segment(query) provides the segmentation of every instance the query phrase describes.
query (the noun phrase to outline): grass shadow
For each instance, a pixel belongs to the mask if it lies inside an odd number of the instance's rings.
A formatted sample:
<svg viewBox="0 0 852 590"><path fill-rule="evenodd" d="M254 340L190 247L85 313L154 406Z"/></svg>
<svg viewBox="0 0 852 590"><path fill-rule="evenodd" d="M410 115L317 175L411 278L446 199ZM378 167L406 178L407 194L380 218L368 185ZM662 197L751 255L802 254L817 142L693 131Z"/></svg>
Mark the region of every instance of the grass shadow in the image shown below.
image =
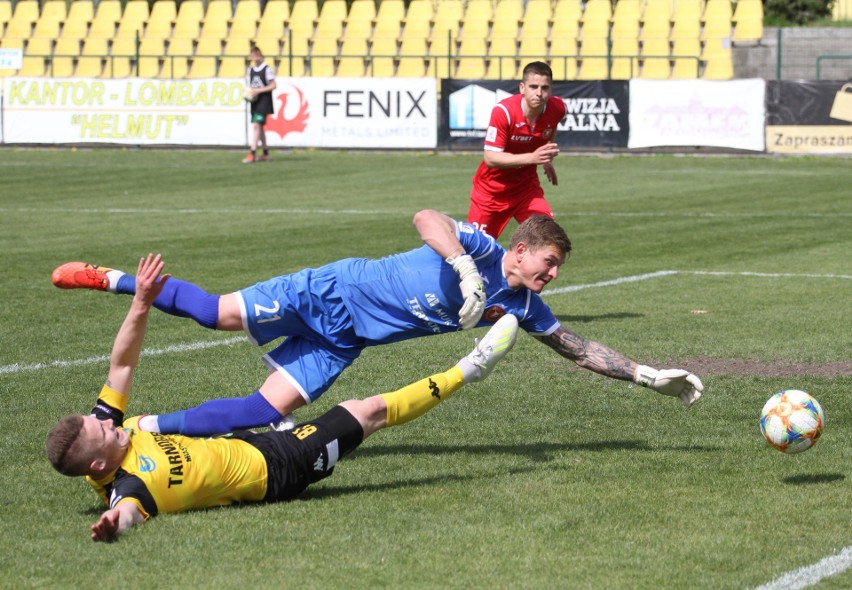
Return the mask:
<svg viewBox="0 0 852 590"><path fill-rule="evenodd" d="M646 317L645 315L636 313L626 312L615 312L596 315L557 315L556 317L559 321L567 324L574 323L587 323L601 320L622 319L634 319Z"/></svg>
<svg viewBox="0 0 852 590"><path fill-rule="evenodd" d="M845 479L845 475L838 473L823 473L821 474L807 474L791 476L782 479L783 483L791 485L805 485L829 483L837 481L841 481Z"/></svg>

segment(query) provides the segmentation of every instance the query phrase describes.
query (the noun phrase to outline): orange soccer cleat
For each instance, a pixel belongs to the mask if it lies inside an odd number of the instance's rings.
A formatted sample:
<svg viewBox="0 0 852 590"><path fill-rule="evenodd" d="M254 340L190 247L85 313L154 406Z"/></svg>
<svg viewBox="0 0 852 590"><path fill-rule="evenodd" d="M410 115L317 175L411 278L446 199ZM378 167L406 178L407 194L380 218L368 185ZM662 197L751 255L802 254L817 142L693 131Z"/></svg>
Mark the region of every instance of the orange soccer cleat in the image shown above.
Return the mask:
<svg viewBox="0 0 852 590"><path fill-rule="evenodd" d="M52 274L52 282L56 287L64 289L73 289L82 288L106 291L109 286L109 281L106 273L114 269L82 262L68 262L56 268Z"/></svg>

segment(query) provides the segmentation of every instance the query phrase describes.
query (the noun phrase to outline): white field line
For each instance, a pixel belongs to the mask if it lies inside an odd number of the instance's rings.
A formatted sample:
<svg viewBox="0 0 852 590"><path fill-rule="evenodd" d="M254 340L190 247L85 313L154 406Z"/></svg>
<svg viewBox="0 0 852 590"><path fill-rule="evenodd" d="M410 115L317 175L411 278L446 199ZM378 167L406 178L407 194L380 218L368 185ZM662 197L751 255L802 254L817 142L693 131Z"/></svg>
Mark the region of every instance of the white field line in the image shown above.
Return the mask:
<svg viewBox="0 0 852 590"><path fill-rule="evenodd" d="M179 215L222 214L246 214L251 215L266 214L294 215L298 214L313 215L410 215L410 211L403 209L398 210L326 209L292 208L272 208L256 209L232 208L67 208L0 207L0 213L36 213L85 214L105 215L110 214L156 214ZM805 212L710 212L618 212L572 211L565 216L586 217L659 218L741 218L745 219L760 218L825 218L852 217L852 212L811 213Z"/></svg>
<svg viewBox="0 0 852 590"><path fill-rule="evenodd" d="M754 590L800 590L816 584L825 578L836 575L852 567L852 546L846 546L839 554L827 557L812 565L803 567L786 573L772 581L757 588Z"/></svg>
<svg viewBox="0 0 852 590"><path fill-rule="evenodd" d="M99 356L73 360L56 360L48 363L16 364L0 366L0 374L29 372L52 368L60 368L93 364L109 361L109 354ZM222 346L228 346L240 342L247 341L244 335L223 340L207 341L202 341L186 344L173 345L160 349L145 349L141 354L145 357L200 350Z"/></svg>
<svg viewBox="0 0 852 590"><path fill-rule="evenodd" d="M623 277L589 284L575 285L543 291L542 296L548 296L579 291L594 288L613 286L668 276L681 275L738 276L781 278L852 279L852 275L778 273L691 271L664 270L651 273ZM0 366L0 375L36 371L44 369L86 365L109 361L109 356L102 356L70 360L57 360L46 363L16 364ZM207 341L200 341L188 344L175 345L160 349L145 349L142 354L146 356L152 356L206 349L221 346L227 346L244 340L243 336L223 340Z"/></svg>

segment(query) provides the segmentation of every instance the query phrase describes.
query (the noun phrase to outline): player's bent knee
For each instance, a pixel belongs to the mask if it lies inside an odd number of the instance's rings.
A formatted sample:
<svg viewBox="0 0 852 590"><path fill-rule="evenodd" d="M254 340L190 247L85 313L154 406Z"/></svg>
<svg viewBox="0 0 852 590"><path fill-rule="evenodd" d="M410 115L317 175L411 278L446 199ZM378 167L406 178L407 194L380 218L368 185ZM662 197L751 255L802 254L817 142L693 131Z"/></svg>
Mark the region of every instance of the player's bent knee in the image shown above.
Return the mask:
<svg viewBox="0 0 852 590"><path fill-rule="evenodd" d="M364 431L365 438L374 432L386 426L387 408L385 401L381 396L374 396L363 400L348 400L340 403L339 405L348 411L361 425Z"/></svg>

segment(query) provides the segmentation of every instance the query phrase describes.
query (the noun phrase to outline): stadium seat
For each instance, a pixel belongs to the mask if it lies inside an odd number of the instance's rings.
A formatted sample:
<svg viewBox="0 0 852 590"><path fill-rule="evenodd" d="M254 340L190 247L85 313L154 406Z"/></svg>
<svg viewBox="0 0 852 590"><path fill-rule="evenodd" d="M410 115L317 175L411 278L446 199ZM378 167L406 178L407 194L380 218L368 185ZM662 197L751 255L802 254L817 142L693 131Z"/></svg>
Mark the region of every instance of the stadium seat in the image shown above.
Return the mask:
<svg viewBox="0 0 852 590"><path fill-rule="evenodd" d="M462 79L475 79L484 78L486 73L485 58L487 51L486 42L484 38L469 37L462 39L459 48L456 69L454 77Z"/></svg>
<svg viewBox="0 0 852 590"><path fill-rule="evenodd" d="M259 20L257 34L260 37L274 37L279 38L283 36L285 22L290 18L290 6L288 0L270 0L266 3Z"/></svg>
<svg viewBox="0 0 852 590"><path fill-rule="evenodd" d="M293 49L293 53L303 54L307 54L307 41L314 36L314 24L319 14L316 0L296 0L292 6L288 23L288 30L294 44Z"/></svg>
<svg viewBox="0 0 852 590"><path fill-rule="evenodd" d="M157 0L152 6L144 31L144 38L165 39L172 35L172 28L177 14L174 0Z"/></svg>
<svg viewBox="0 0 852 590"><path fill-rule="evenodd" d="M583 11L582 5L580 0L557 0L553 6L552 17L553 24L566 20L579 23L582 17Z"/></svg>
<svg viewBox="0 0 852 590"><path fill-rule="evenodd" d="M491 42L488 48L488 66L485 79L514 80L517 76L517 72L518 66L516 57L518 53L517 43L514 37L504 37L498 38L492 37Z"/></svg>
<svg viewBox="0 0 852 590"><path fill-rule="evenodd" d="M611 50L612 58L610 78L620 80L627 80L633 77L637 77L639 72L638 56L639 52L639 46L637 38L627 37L620 37L618 38L613 38Z"/></svg>
<svg viewBox="0 0 852 590"><path fill-rule="evenodd" d="M428 53L426 38L404 37L401 42L399 50L399 61L397 71L397 77L422 77L426 70L426 57Z"/></svg>
<svg viewBox="0 0 852 590"><path fill-rule="evenodd" d="M238 57L245 59L248 57L251 46L251 41L247 38L239 38L231 37L225 40L224 46L222 54L225 56Z"/></svg>
<svg viewBox="0 0 852 590"><path fill-rule="evenodd" d="M16 3L11 19L10 19L7 24L4 36L10 38L17 38L26 39L31 35L33 28L39 17L39 4L34 0L23 0Z"/></svg>
<svg viewBox="0 0 852 590"><path fill-rule="evenodd" d="M166 53L167 56L192 56L194 53L194 40L189 38L178 38L176 37L168 40L168 47Z"/></svg>
<svg viewBox="0 0 852 590"><path fill-rule="evenodd" d="M490 39L499 38L508 38L517 39L519 34L520 27L524 12L523 3L519 0L498 0L494 11L493 22L490 34Z"/></svg>
<svg viewBox="0 0 852 590"><path fill-rule="evenodd" d="M732 51L728 50L723 52L717 52L707 56L705 69L701 77L702 79L715 80L728 80L734 78L733 62L731 52Z"/></svg>
<svg viewBox="0 0 852 590"><path fill-rule="evenodd" d="M720 38L731 37L732 31L731 18L717 17L704 21L704 26L702 32L702 38L708 39L711 38Z"/></svg>
<svg viewBox="0 0 852 590"><path fill-rule="evenodd" d="M446 39L450 35L453 39L457 39L459 30L464 14L464 8L461 0L444 0L437 5L434 19L432 32L431 36L433 40L437 38Z"/></svg>
<svg viewBox="0 0 852 590"><path fill-rule="evenodd" d="M65 20L67 16L66 4L64 0L48 0L42 7L38 18L32 32L32 37L42 37L56 39L59 35L61 25Z"/></svg>
<svg viewBox="0 0 852 590"><path fill-rule="evenodd" d="M343 38L340 49L340 57L337 65L337 69L336 73L337 77L352 77L357 78L364 77L366 70L366 61L365 57L368 53L368 46L366 38L351 37L353 38Z"/></svg>
<svg viewBox="0 0 852 590"><path fill-rule="evenodd" d="M91 38L112 39L116 32L117 26L121 19L121 3L117 0L101 0L98 4L88 32L87 38Z"/></svg>
<svg viewBox="0 0 852 590"><path fill-rule="evenodd" d="M732 40L736 42L741 42L760 41L763 37L763 21L764 17L763 4L758 0L740 0L737 4L732 19L735 24Z"/></svg>
<svg viewBox="0 0 852 590"><path fill-rule="evenodd" d="M521 68L531 61L546 61L548 53L547 46L547 42L544 37L534 36L521 36L518 50L518 54L521 58L522 63L519 64Z"/></svg>
<svg viewBox="0 0 852 590"><path fill-rule="evenodd" d="M188 38L193 39L199 37L204 11L202 0L183 0L180 4L174 23L173 37L178 38Z"/></svg>
<svg viewBox="0 0 852 590"><path fill-rule="evenodd" d="M731 20L733 12L731 0L706 0L702 17L704 21L715 19L724 19Z"/></svg>
<svg viewBox="0 0 852 590"><path fill-rule="evenodd" d="M316 22L315 38L330 38L339 39L342 35L344 24L347 14L346 0L324 0L320 9L320 12Z"/></svg>
<svg viewBox="0 0 852 590"><path fill-rule="evenodd" d="M217 73L217 58L206 56L196 56L191 62L189 70L186 77L192 79L211 78L215 78Z"/></svg>
<svg viewBox="0 0 852 590"><path fill-rule="evenodd" d="M333 77L335 72L334 62L338 54L338 41L336 37L334 38L315 38L311 46L310 67L310 73L312 77Z"/></svg>
<svg viewBox="0 0 852 590"><path fill-rule="evenodd" d="M696 58L700 58L701 54L701 50L700 41L696 38L677 38L673 40L673 46L671 52L673 63L671 77L675 79L693 79L698 77L700 72L700 62Z"/></svg>
<svg viewBox="0 0 852 590"><path fill-rule="evenodd" d="M22 68L17 73L18 76L23 77L41 77L45 76L46 70L46 59L42 57L24 55L22 63Z"/></svg>
<svg viewBox="0 0 852 590"><path fill-rule="evenodd" d="M522 43L525 39L537 38L546 39L549 33L551 13L551 9L549 0L528 0L526 7L519 29L519 38Z"/></svg>
<svg viewBox="0 0 852 590"><path fill-rule="evenodd" d="M245 56L241 57L233 56L226 56L228 57L223 57L219 65L218 77L225 78L245 78L247 71L247 59Z"/></svg>
<svg viewBox="0 0 852 590"><path fill-rule="evenodd" d="M130 0L125 6L124 11L118 24L118 28L115 34L115 38L123 38L136 39L137 35L141 36L144 30L145 23L149 15L147 2L144 0Z"/></svg>
<svg viewBox="0 0 852 590"><path fill-rule="evenodd" d="M256 0L240 0L236 5L228 36L230 38L238 38L251 39L256 36L258 26L261 16L260 3Z"/></svg>
<svg viewBox="0 0 852 590"><path fill-rule="evenodd" d="M93 20L94 14L94 8L91 0L75 0L70 5L68 15L63 24L60 38L67 39L82 39L87 36L88 32L89 24Z"/></svg>
<svg viewBox="0 0 852 590"><path fill-rule="evenodd" d="M281 43L278 37L273 38L265 37L258 37L254 39L254 43L261 51L264 56L268 56L274 58L282 55Z"/></svg>
<svg viewBox="0 0 852 590"><path fill-rule="evenodd" d="M642 67L639 77L649 79L668 79L671 74L670 48L668 39L648 39L643 42L640 55L642 56Z"/></svg>
<svg viewBox="0 0 852 590"><path fill-rule="evenodd" d="M230 0L211 0L207 5L201 29L200 38L223 39L227 36L229 24L232 17L232 9ZM202 68L209 71L209 67Z"/></svg>
<svg viewBox="0 0 852 590"><path fill-rule="evenodd" d="M78 60L73 76L79 78L100 78L102 75L104 67L104 56L96 55L91 56L81 56Z"/></svg>
<svg viewBox="0 0 852 590"><path fill-rule="evenodd" d="M406 14L405 6L403 0L385 0L380 3L376 14L373 35L373 39L386 38L398 39L402 29L402 25ZM432 17L426 24L427 28Z"/></svg>
<svg viewBox="0 0 852 590"><path fill-rule="evenodd" d="M607 37L591 38L588 37L582 40L580 51L581 60L577 78L581 80L607 80L609 76L608 57L609 52Z"/></svg>
<svg viewBox="0 0 852 590"><path fill-rule="evenodd" d="M378 37L373 40L370 47L370 62L368 66L368 74L374 77L390 77L394 76L395 70L395 60L398 53L396 38L386 37Z"/></svg>
<svg viewBox="0 0 852 590"><path fill-rule="evenodd" d="M402 34L407 37L418 38L427 38L430 34L431 25L434 15L434 8L431 0L412 0L403 18L403 30ZM387 0L379 5L379 17L381 17L383 7Z"/></svg>
<svg viewBox="0 0 852 590"><path fill-rule="evenodd" d="M161 59L165 54L165 44L163 38L145 37L140 42L138 51L139 55L139 60L137 66L137 76L144 78L154 78L159 77L161 66Z"/></svg>
<svg viewBox="0 0 852 590"><path fill-rule="evenodd" d="M49 57L53 52L53 46L54 42L52 38L38 37L33 37L27 41L25 55L34 56Z"/></svg>
<svg viewBox="0 0 852 590"><path fill-rule="evenodd" d="M611 34L613 38L632 38L637 39L639 35L641 10L639 0L619 0L616 5L613 13Z"/></svg>
<svg viewBox="0 0 852 590"><path fill-rule="evenodd" d="M343 39L368 39L372 37L373 33L373 23L375 16L375 5L373 0L355 0L350 8L349 12L344 22L344 26Z"/></svg>
<svg viewBox="0 0 852 590"><path fill-rule="evenodd" d="M12 16L12 5L11 0L0 0L0 39L4 37L6 23L8 23Z"/></svg>
<svg viewBox="0 0 852 590"><path fill-rule="evenodd" d="M53 50L53 58L50 70L53 77L68 77L72 76L75 68L74 61L79 57L81 49L81 42L79 39L61 38L57 40Z"/></svg>
<svg viewBox="0 0 852 590"><path fill-rule="evenodd" d="M612 20L612 6L609 0L587 0L581 16L581 22L584 26L588 23L598 23L599 21L608 22Z"/></svg>

